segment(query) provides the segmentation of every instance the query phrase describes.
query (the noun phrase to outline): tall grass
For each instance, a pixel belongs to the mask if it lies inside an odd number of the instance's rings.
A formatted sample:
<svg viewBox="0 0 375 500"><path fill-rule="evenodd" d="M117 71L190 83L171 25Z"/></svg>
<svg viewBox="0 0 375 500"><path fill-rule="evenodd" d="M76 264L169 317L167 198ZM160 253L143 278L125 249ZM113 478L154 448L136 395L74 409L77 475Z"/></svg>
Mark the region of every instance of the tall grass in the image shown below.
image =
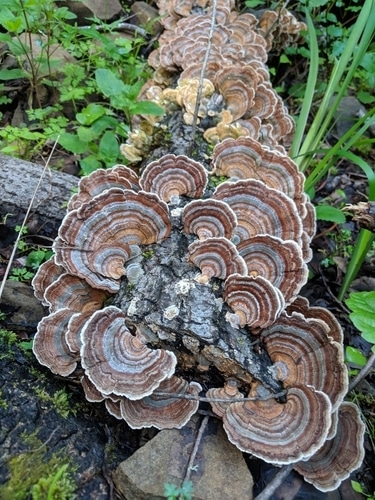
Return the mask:
<svg viewBox="0 0 375 500"><path fill-rule="evenodd" d="M318 78L319 62L319 51L317 33L308 10L306 10L306 17L308 25L310 42L310 67L304 99L296 126L296 132L291 149L291 156L297 164L302 172L306 173L306 192L313 194L317 183L327 174L329 170L339 159L344 157L355 163L363 170L367 177L369 185L369 200L375 200L375 176L373 171L363 159L352 153L350 149L375 121L375 108L362 117L332 148L321 150L321 145L333 124L334 117L342 98L346 95L355 73L365 54L375 34L375 0L365 0L364 4L355 23L350 29L350 33L345 43L345 48L340 57L334 64L325 92L311 124L307 127L308 119L312 113ZM354 249L338 298L342 299L364 260L373 240L373 235L369 231L361 230ZM315 158L318 153L322 156L318 162Z"/></svg>

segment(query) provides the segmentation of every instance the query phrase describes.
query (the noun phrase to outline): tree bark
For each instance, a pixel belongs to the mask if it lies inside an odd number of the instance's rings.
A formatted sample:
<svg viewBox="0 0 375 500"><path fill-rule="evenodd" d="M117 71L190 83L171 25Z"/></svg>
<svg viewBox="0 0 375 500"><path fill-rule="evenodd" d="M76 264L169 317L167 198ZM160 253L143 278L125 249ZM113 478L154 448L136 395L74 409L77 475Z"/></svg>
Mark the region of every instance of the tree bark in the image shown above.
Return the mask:
<svg viewBox="0 0 375 500"><path fill-rule="evenodd" d="M7 214L11 214L18 221L24 217L36 189L37 193L34 200L28 222L29 231L53 238L56 236L57 230L66 212L65 204L69 199L72 193L72 189L78 185L78 179L72 175L48 169L43 173L43 166L21 160L0 154L0 223ZM43 175L39 188L37 186L41 175Z"/></svg>

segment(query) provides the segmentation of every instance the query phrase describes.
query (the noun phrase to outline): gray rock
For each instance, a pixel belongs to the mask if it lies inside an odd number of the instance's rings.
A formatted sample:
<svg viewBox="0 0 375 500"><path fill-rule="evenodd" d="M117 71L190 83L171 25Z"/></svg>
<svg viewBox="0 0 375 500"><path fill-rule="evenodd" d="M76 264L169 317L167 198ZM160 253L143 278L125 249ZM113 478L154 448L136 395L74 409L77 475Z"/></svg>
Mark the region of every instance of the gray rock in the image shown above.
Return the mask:
<svg viewBox="0 0 375 500"><path fill-rule="evenodd" d="M39 301L35 297L31 286L18 281L7 280L0 303L0 310L6 314L7 322L7 328L14 330L34 330L39 322L45 314L44 308Z"/></svg>
<svg viewBox="0 0 375 500"><path fill-rule="evenodd" d="M78 1L74 0L66 0L59 3L59 6L65 6L78 17L76 20L78 25L84 25L89 23L90 18L96 17L103 21L113 20L120 16L123 12L122 6L118 0L82 0Z"/></svg>
<svg viewBox="0 0 375 500"><path fill-rule="evenodd" d="M165 498L164 493L166 483L181 487L185 476L198 431L200 419L196 418L182 429L164 430L136 452L128 459L121 463L114 473L113 478L117 488L122 492L126 499L137 500L155 500ZM192 496L194 500L210 500L214 499L226 500L239 499L244 500L252 498L253 480L241 452L227 440L219 421L211 418L205 428L191 472L190 480L193 484L193 492Z"/></svg>

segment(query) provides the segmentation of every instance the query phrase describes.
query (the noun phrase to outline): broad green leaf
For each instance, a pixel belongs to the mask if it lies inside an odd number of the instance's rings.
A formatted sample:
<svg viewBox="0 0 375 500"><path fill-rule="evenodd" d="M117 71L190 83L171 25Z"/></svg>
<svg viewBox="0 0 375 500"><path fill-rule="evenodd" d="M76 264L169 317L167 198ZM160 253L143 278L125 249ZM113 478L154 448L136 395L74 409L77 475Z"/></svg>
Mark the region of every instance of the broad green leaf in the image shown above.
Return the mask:
<svg viewBox="0 0 375 500"><path fill-rule="evenodd" d="M371 291L369 292L359 292L351 293L348 299L345 301L347 306L353 311L349 316L351 320L358 330L360 330L362 337L370 343L375 344L375 291Z"/></svg>
<svg viewBox="0 0 375 500"><path fill-rule="evenodd" d="M100 137L93 131L92 127L88 127L80 126L77 129L77 135L80 141L85 143L87 144L98 139Z"/></svg>
<svg viewBox="0 0 375 500"><path fill-rule="evenodd" d="M106 69L97 69L95 72L95 76L96 82L101 92L107 97L115 96L124 93L126 87L122 81L110 70Z"/></svg>
<svg viewBox="0 0 375 500"><path fill-rule="evenodd" d="M359 482L352 480L351 481L351 485L354 491L358 493L363 493L363 488Z"/></svg>
<svg viewBox="0 0 375 500"><path fill-rule="evenodd" d="M91 103L85 108L83 108L81 112L76 114L76 118L78 122L83 125L91 125L95 121L101 117L106 114L106 108L103 106L95 103Z"/></svg>
<svg viewBox="0 0 375 500"><path fill-rule="evenodd" d="M91 155L81 160L80 161L80 166L84 174L84 175L88 175L98 169L102 167L102 164L92 155Z"/></svg>
<svg viewBox="0 0 375 500"><path fill-rule="evenodd" d="M153 102L147 101L141 101L134 103L134 104L131 108L132 115L133 114L146 114L159 116L164 114L165 110L160 106Z"/></svg>
<svg viewBox="0 0 375 500"><path fill-rule="evenodd" d="M359 368L361 368L366 365L367 361L366 357L362 352L355 348L350 346L347 346L345 350L345 361Z"/></svg>
<svg viewBox="0 0 375 500"><path fill-rule="evenodd" d="M371 94L368 92L361 90L357 93L357 97L362 103L367 104L371 104L375 102L375 97Z"/></svg>
<svg viewBox="0 0 375 500"><path fill-rule="evenodd" d="M345 223L346 221L345 215L338 209L334 207L326 205L320 205L315 207L316 211L316 215L317 219L327 221L338 223L338 224Z"/></svg>
<svg viewBox="0 0 375 500"><path fill-rule="evenodd" d="M100 141L99 148L99 153L101 158L106 162L110 163L115 162L119 154L119 146L116 138L112 131L106 131Z"/></svg>
<svg viewBox="0 0 375 500"><path fill-rule="evenodd" d="M38 268L43 261L44 261L46 256L46 252L43 250L35 250L30 252L27 256L26 261L26 265L34 270Z"/></svg>
<svg viewBox="0 0 375 500"><path fill-rule="evenodd" d="M19 68L14 68L16 69L4 69L0 70L0 80L11 80L21 78L25 78L26 75L27 77L27 73L23 70Z"/></svg>
<svg viewBox="0 0 375 500"><path fill-rule="evenodd" d="M65 132L61 134L58 140L59 144L65 148L66 150L75 154L83 154L89 150L87 143L83 141L76 135Z"/></svg>

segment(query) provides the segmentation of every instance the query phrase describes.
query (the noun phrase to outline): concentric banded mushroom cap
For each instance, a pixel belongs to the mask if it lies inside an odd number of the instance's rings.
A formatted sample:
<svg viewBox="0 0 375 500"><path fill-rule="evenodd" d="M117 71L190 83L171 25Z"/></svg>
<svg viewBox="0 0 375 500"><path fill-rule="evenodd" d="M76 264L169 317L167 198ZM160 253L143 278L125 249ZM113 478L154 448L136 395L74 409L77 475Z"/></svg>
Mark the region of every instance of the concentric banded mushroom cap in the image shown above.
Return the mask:
<svg viewBox="0 0 375 500"><path fill-rule="evenodd" d="M280 403L275 400L237 402L230 405L223 416L223 424L229 440L242 451L251 454L268 462L279 465L293 463L311 457L325 442L331 421L331 405L327 395L308 386L297 386L289 389L286 399L286 403Z"/></svg>
<svg viewBox="0 0 375 500"><path fill-rule="evenodd" d="M242 242L237 247L239 253L246 263L249 275L254 277L261 276L269 281L281 291L287 303L291 302L297 295L307 280L308 276L308 269L306 264L304 263L301 248L293 241L284 241L279 238L267 235L259 235Z"/></svg>
<svg viewBox="0 0 375 500"><path fill-rule="evenodd" d="M256 140L250 137L241 137L237 139L226 139L215 146L212 162L214 166L213 173L239 179L255 179L263 181L267 186L282 191L300 205L303 190L304 176L299 172L296 164L287 156L271 150L264 146Z"/></svg>
<svg viewBox="0 0 375 500"><path fill-rule="evenodd" d="M293 468L303 475L305 480L313 485L319 490L324 492L333 490L337 488L343 480L347 478L353 471L360 467L364 458L364 440L365 426L360 417L358 407L352 403L348 402L343 402L338 410L338 422L336 434L334 438L326 441L320 449L311 457L306 461L300 462Z"/></svg>
<svg viewBox="0 0 375 500"><path fill-rule="evenodd" d="M50 259L42 264L41 265L35 275L31 283L33 287L35 297L43 303L43 305L48 306L49 304L44 297L45 292L49 285L51 285L59 276L65 272L64 268L60 265L56 264L54 255Z"/></svg>
<svg viewBox="0 0 375 500"><path fill-rule="evenodd" d="M327 308L314 306L310 308L309 301L305 297L299 296L293 303L288 306L287 310L288 314L292 314L294 312L299 312L306 318L323 321L322 322L326 327L327 335L339 344L343 345L344 337L341 325L336 318Z"/></svg>
<svg viewBox="0 0 375 500"><path fill-rule="evenodd" d="M206 393L207 398L211 398L219 401L210 401L210 404L214 413L221 418L222 418L230 404L232 399L240 399L245 396L238 390L238 385L236 379L228 379L223 387L219 388L210 388ZM227 398L228 402L220 401Z"/></svg>
<svg viewBox="0 0 375 500"><path fill-rule="evenodd" d="M84 280L76 276L65 273L58 277L53 283L47 287L44 296L50 308L50 312L55 312L59 309L67 308L76 312L81 312L94 311L102 307L109 294L103 290L94 289Z"/></svg>
<svg viewBox="0 0 375 500"><path fill-rule="evenodd" d="M201 163L195 161L183 155L178 156L171 154L167 154L158 160L150 163L144 170L140 179L140 186L146 191L155 193L163 200L167 202L178 200L180 196L184 195L191 198L197 198L201 197L205 189L208 178L206 170Z"/></svg>
<svg viewBox="0 0 375 500"><path fill-rule="evenodd" d="M230 239L237 224L237 218L235 214L228 204L219 200L208 199L194 200L185 205L182 215L182 221L184 225L184 231L188 234L195 234L201 239L205 239L211 237L224 237Z"/></svg>
<svg viewBox="0 0 375 500"><path fill-rule="evenodd" d="M151 193L140 192L136 193L130 190L121 190L117 188L113 188L83 204L79 209L69 212L64 219L59 230L59 236L56 240L53 247L56 253L56 262L64 266L68 273L79 276L87 281L92 287L106 290L113 293L119 289L119 278L124 274L123 265L130 256L130 245L150 244L161 241L169 236L171 229L171 222L169 218L167 205L155 195Z"/></svg>
<svg viewBox="0 0 375 500"><path fill-rule="evenodd" d="M348 380L347 371L344 361L342 347L328 336L325 326L320 321L310 320L298 313L294 313L290 316L284 314L280 316L274 324L262 331L262 339L273 364L273 370L276 378L282 381L287 386L302 385L308 385L328 395L332 404L333 411L337 409L343 400L348 388Z"/></svg>
<svg viewBox="0 0 375 500"><path fill-rule="evenodd" d="M36 335L35 334L33 345L33 352L39 363L49 368L54 373L63 376L67 376L74 372L76 368L79 356L71 352L65 338L69 321L74 312L66 308L57 311L45 317L39 322Z"/></svg>
<svg viewBox="0 0 375 500"><path fill-rule="evenodd" d="M281 313L285 306L285 302L281 292L266 279L260 276L254 278L250 276L242 276L238 274L233 274L226 279L223 298L234 312L234 315L227 314L226 318L233 326L237 325L242 327L246 325L252 328L265 328L270 325L272 325Z"/></svg>
<svg viewBox="0 0 375 500"><path fill-rule="evenodd" d="M222 237L216 238L208 238L204 240L199 240L194 242L188 247L189 259L195 266L200 268L202 275L198 280L202 283L207 283L211 278L215 277L224 280L231 274L247 275L247 268L244 259L239 254L235 245L227 239Z"/></svg>
<svg viewBox="0 0 375 500"><path fill-rule="evenodd" d="M86 323L81 333L82 346L81 351L81 362L87 376L102 394L107 395L111 393L136 400L150 395L160 384L164 380L173 376L177 361L176 357L171 351L157 349L152 351L138 337L131 334L125 325L123 312L116 307L110 306L94 313Z"/></svg>
<svg viewBox="0 0 375 500"><path fill-rule="evenodd" d="M253 106L251 106L246 115L246 117L250 117L257 116L263 119L269 118L275 112L277 104L277 95L271 86L263 83L257 85L253 102Z"/></svg>
<svg viewBox="0 0 375 500"><path fill-rule="evenodd" d="M136 429L147 427L154 427L161 429L182 428L189 421L191 417L197 410L199 405L199 401L190 400L173 397L174 394L181 394L198 396L202 389L199 383L193 382L189 383L181 378L174 376L160 383L154 394L140 400L134 401L125 398L121 400L120 406L122 418L126 421L131 428ZM161 393L170 393L172 397L166 395L158 396L159 391Z"/></svg>
<svg viewBox="0 0 375 500"><path fill-rule="evenodd" d="M226 104L226 108L230 110L234 121L244 116L247 111L254 105L255 88L256 88L258 78L254 69L250 66L246 66L240 65L234 66L227 66L218 71L215 77L215 86L224 99Z"/></svg>
<svg viewBox="0 0 375 500"><path fill-rule="evenodd" d="M138 175L131 169L123 165L117 165L109 169L98 169L87 176L82 177L78 185L78 192L74 195L73 195L68 204L68 211L78 208L85 202L111 188L132 189L138 191Z"/></svg>
<svg viewBox="0 0 375 500"><path fill-rule="evenodd" d="M267 234L278 237L284 240L292 240L299 243L302 235L302 223L295 203L287 196L283 193L274 189L268 187L262 182L253 179L249 180L242 180L235 182L226 182L217 187L213 195L213 199L218 199L227 202L235 213L237 217L238 224L235 233L241 241L246 240L253 236L261 234Z"/></svg>

